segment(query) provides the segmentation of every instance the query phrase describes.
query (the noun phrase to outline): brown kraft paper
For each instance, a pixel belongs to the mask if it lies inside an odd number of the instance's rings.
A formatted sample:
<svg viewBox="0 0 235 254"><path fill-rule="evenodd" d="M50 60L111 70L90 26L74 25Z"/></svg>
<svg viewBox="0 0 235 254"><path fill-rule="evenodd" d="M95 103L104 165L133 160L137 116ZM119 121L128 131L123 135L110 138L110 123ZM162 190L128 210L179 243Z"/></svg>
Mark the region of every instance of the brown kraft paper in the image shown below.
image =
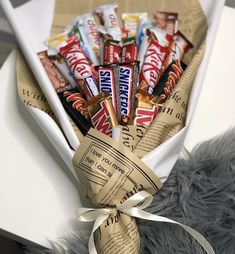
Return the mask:
<svg viewBox="0 0 235 254"><path fill-rule="evenodd" d="M17 54L16 70L17 80L17 87L19 96L21 100L25 105L33 107L38 109L46 113L55 121L59 124L56 119L54 114L49 104L38 83L28 65L23 55L18 51ZM81 132L70 117L68 116L69 119L74 131L76 134L79 140L82 140L84 136L83 136Z"/></svg>
<svg viewBox="0 0 235 254"><path fill-rule="evenodd" d="M120 205L131 196L139 191L144 190L153 195L163 186L158 177L141 161L131 152L120 143L115 141L109 137L91 128L83 142L74 155L73 162L76 173L84 187L88 196L94 203L100 207L114 207ZM96 234L96 246L99 254L138 253L140 244L139 233L134 218L131 217L116 210L100 227Z"/></svg>

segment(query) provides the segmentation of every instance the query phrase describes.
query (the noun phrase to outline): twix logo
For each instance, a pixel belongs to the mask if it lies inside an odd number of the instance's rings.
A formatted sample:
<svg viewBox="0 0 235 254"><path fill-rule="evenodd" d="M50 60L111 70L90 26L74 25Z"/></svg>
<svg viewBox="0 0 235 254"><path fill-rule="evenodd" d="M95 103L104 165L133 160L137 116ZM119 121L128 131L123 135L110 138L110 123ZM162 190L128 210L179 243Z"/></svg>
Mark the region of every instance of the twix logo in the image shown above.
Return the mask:
<svg viewBox="0 0 235 254"><path fill-rule="evenodd" d="M173 70L169 72L169 73L165 88L164 89L164 93L165 91L166 96L169 96L170 95L172 91L175 87L177 83L180 79L183 73L183 70L179 60L176 60L172 67Z"/></svg>
<svg viewBox="0 0 235 254"><path fill-rule="evenodd" d="M87 118L89 118L88 110L87 109L85 105L86 105L86 101L82 96L80 93L71 93L67 91L66 90L63 94L64 97L66 97L66 101L68 102L72 102L72 107L76 109L78 111L84 116Z"/></svg>
<svg viewBox="0 0 235 254"><path fill-rule="evenodd" d="M100 104L100 110L95 114L91 117L91 120L94 127L99 131L100 131L105 134L111 136L112 132L112 127L110 121L110 115L108 109L107 109L105 101L102 101Z"/></svg>
<svg viewBox="0 0 235 254"><path fill-rule="evenodd" d="M150 125L150 124L154 119L155 118L158 111L158 107L156 106L155 105L152 109L138 108L137 108L135 112L136 116L134 120L134 125Z"/></svg>

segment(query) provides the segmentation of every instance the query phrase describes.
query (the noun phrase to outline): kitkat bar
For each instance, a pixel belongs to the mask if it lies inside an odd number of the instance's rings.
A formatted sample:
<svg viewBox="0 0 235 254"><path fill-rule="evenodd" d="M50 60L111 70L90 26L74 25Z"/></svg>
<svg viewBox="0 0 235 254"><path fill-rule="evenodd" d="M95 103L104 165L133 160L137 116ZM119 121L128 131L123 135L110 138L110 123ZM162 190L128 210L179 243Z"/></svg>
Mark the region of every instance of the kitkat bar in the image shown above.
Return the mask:
<svg viewBox="0 0 235 254"><path fill-rule="evenodd" d="M61 92L67 89L71 88L71 86L68 82L57 69L53 63L47 55L47 52L45 51L38 53L38 56L49 78L56 92Z"/></svg>
<svg viewBox="0 0 235 254"><path fill-rule="evenodd" d="M176 13L168 12L164 12L156 11L154 14L155 24L156 22L156 27L161 29L172 35L173 35L177 32L178 28L178 14Z"/></svg>
<svg viewBox="0 0 235 254"><path fill-rule="evenodd" d="M128 124L133 108L134 108L135 96L137 89L138 78L139 68L139 63L137 62L130 62L132 63L128 63L120 64L119 69L119 94L118 98L119 102L118 119L121 123L122 124Z"/></svg>
<svg viewBox="0 0 235 254"><path fill-rule="evenodd" d="M158 82L158 83L153 92L153 95L161 97L164 100L166 100L173 90L183 74L184 70L186 69L187 65L182 62L178 61L180 60L175 60L170 64L161 76L161 77Z"/></svg>
<svg viewBox="0 0 235 254"><path fill-rule="evenodd" d="M103 44L103 64L107 64L120 63L121 61L121 55L122 49L120 45L119 41L114 40L110 39L106 40L105 40Z"/></svg>
<svg viewBox="0 0 235 254"><path fill-rule="evenodd" d="M66 61L68 66L74 77L74 78L78 85L85 94L88 100L99 94L95 78L94 77L92 71L92 69L86 55L76 42L77 41L73 41L62 47L60 49L60 53L62 54Z"/></svg>
<svg viewBox="0 0 235 254"><path fill-rule="evenodd" d="M119 101L117 96L119 95L119 87L118 83L119 67L117 64L112 64L110 65L105 65L97 67L98 68L99 82L99 91L101 92L105 92L109 93L111 99L113 104L115 115L117 112L117 110Z"/></svg>
<svg viewBox="0 0 235 254"><path fill-rule="evenodd" d="M149 93L150 94L152 94L155 87L160 77L163 63L169 54L170 52L168 48L169 42L167 33L165 31L155 28L154 31L148 31L149 35L148 40L148 46L147 48L139 77L139 84L138 89L142 90Z"/></svg>
<svg viewBox="0 0 235 254"><path fill-rule="evenodd" d="M190 50L189 49L193 48L193 46L191 42L179 31L173 36L173 37L170 43L169 48L170 52L163 64L163 70L165 70L173 61L177 60L181 61L186 53Z"/></svg>
<svg viewBox="0 0 235 254"><path fill-rule="evenodd" d="M88 101L86 105L90 116L93 127L97 130L109 136L112 136L112 129L114 126L118 126L118 122L116 116L114 112L112 101L109 94L105 92L103 94L103 92L98 95L89 101Z"/></svg>
<svg viewBox="0 0 235 254"><path fill-rule="evenodd" d="M134 37L128 37L130 38L125 38L123 41L122 53L121 58L122 63L131 62L137 61L138 59L138 47L136 43L136 41Z"/></svg>
<svg viewBox="0 0 235 254"><path fill-rule="evenodd" d="M87 135L86 134L92 125L91 124L90 118L86 107L86 101L83 97L78 88L75 88L70 90L59 93L58 94L59 97L66 111L83 134L83 135Z"/></svg>

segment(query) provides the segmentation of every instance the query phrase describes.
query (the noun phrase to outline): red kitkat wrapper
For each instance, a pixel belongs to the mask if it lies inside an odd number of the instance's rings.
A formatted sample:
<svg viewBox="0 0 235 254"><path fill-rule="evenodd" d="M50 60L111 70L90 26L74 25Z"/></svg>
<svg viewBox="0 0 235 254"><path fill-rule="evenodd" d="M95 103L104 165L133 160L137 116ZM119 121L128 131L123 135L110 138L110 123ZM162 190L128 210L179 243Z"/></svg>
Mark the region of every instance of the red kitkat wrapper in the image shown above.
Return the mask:
<svg viewBox="0 0 235 254"><path fill-rule="evenodd" d="M150 94L152 94L155 87L159 79L161 74L161 70L163 63L170 52L168 48L168 47L160 45L156 37L151 34L150 33L149 42L149 43L140 74L139 79L139 85L138 89L148 92Z"/></svg>
<svg viewBox="0 0 235 254"><path fill-rule="evenodd" d="M86 96L87 99L90 99L99 94L98 90L95 78L94 78L91 67L86 55L82 49L78 46L74 40L66 45L60 48L60 52L66 60L67 64L71 71L76 81L79 86L84 92Z"/></svg>

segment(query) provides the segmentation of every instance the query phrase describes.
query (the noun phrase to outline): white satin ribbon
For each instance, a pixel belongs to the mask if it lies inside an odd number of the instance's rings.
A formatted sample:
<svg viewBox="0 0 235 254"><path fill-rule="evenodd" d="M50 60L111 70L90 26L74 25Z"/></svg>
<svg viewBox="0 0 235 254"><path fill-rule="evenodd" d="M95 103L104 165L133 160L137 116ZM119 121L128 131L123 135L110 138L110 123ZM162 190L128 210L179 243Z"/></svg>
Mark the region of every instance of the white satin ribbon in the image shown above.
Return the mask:
<svg viewBox="0 0 235 254"><path fill-rule="evenodd" d="M162 216L155 215L147 212L143 210L150 205L153 199L152 195L145 191L140 191L132 196L122 204L114 208L102 208L98 209L88 208L79 208L77 216L78 220L83 221L95 221L89 241L88 245L90 254L97 254L97 252L94 241L94 233L99 227L109 216L117 211L117 210L133 217L140 218L146 220L170 223L178 225L188 232L192 237L196 239L207 253L208 254L215 254L214 250L206 239L198 232L190 227L175 221Z"/></svg>

